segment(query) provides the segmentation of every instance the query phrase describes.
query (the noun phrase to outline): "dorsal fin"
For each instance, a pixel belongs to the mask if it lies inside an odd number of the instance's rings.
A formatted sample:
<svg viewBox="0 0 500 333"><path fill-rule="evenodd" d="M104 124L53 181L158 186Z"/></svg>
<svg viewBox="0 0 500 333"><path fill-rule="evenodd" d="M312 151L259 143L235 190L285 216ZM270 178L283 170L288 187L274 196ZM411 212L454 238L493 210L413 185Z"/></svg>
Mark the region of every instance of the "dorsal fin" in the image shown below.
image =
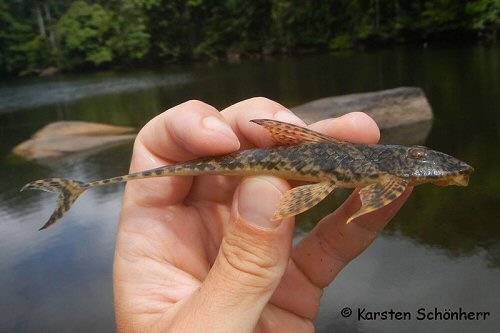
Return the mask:
<svg viewBox="0 0 500 333"><path fill-rule="evenodd" d="M291 145L303 143L337 142L340 142L333 138L323 134L295 125L279 121L267 119L255 119L250 121L265 128L271 135L273 139L277 144L286 145Z"/></svg>

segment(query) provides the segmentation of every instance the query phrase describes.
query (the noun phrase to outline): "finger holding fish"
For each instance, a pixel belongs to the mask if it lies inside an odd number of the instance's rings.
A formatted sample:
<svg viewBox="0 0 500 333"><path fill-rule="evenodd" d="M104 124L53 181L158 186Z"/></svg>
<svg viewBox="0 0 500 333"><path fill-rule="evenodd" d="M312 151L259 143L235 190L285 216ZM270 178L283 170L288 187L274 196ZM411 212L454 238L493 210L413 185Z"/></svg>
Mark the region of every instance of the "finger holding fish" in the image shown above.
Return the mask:
<svg viewBox="0 0 500 333"><path fill-rule="evenodd" d="M324 218L292 251L292 255L286 272L272 299L272 303L297 313L301 310L301 306L289 299L301 299L301 304L307 304L308 312L304 315L312 320L317 316L319 308L318 301L324 287L330 283L347 262L355 257L355 253L348 261L343 261L343 265L338 265L338 256L344 257L344 255L325 250L330 242L335 243L339 234L344 235L345 241L337 244L339 250L344 246L352 248L359 244L363 244L351 250L358 254L365 249L371 241L359 240L367 237L366 230L356 224L363 220L370 219L369 224L373 222L377 229L382 229L392 216L386 216L388 211L393 216L402 204L394 203L348 225L346 223L350 216L357 212L362 204L356 191L333 213ZM374 120L363 113L355 112L336 118L322 120L309 125L310 129L326 134L340 140L368 144L376 144L380 137L380 132ZM351 230L351 236L358 239L352 242L346 232L342 232L343 227ZM370 232L368 237L373 240L375 234ZM297 291L292 295L287 291L291 289ZM323 237L329 239L327 243L321 241Z"/></svg>
<svg viewBox="0 0 500 333"><path fill-rule="evenodd" d="M139 167L133 171L145 170L164 165L193 159L201 156L218 155L238 150L240 146L237 137L223 116L213 107L200 101L191 100L171 108L160 114L148 122L139 133L136 140L136 145L143 146L151 154L162 162L150 164L150 161L140 159L134 162L133 167Z"/></svg>
<svg viewBox="0 0 500 333"><path fill-rule="evenodd" d="M266 118L292 122L296 124L304 126L304 122L298 117L279 103L263 97L255 97L241 101L226 108L221 111L220 115L230 127L240 143L240 150L271 146L275 143L269 136L266 130L251 122L249 120ZM242 178L236 177L212 176L201 176L195 178L192 184L188 199L192 204L204 209L207 202L226 202L230 203L232 201L234 190ZM219 188L221 191L214 191L214 188Z"/></svg>
<svg viewBox="0 0 500 333"><path fill-rule="evenodd" d="M380 138L380 131L375 121L365 113L361 112L353 112L346 114L339 117L326 119L310 124L309 128L313 130L330 136L342 141L346 141L354 143L369 144L377 144Z"/></svg>
<svg viewBox="0 0 500 333"><path fill-rule="evenodd" d="M239 149L239 141L225 120L216 109L209 105L199 101L188 101L164 112L148 122L138 134L134 147L134 152L129 171L134 172L151 169L204 156L219 155L232 152ZM165 205L181 203L189 192L192 182L192 177L165 177L154 179L149 179L129 183L126 193L125 200L131 200L138 205Z"/></svg>
<svg viewBox="0 0 500 333"><path fill-rule="evenodd" d="M343 204L332 213L323 218L294 249L291 257L298 269L312 284L311 288L323 288L329 284L346 265L366 249L375 239L385 226L396 214L409 197L413 187L409 187L401 196L386 206L371 213L361 216L350 223L346 223L362 206L358 191L353 192Z"/></svg>
<svg viewBox="0 0 500 333"><path fill-rule="evenodd" d="M275 143L270 137L267 131L261 127L251 122L254 119L271 119L301 126L307 126L299 117L279 103L263 97L255 97L233 104L220 112L226 119L241 142L241 149L249 149L257 147L267 147L271 146Z"/></svg>

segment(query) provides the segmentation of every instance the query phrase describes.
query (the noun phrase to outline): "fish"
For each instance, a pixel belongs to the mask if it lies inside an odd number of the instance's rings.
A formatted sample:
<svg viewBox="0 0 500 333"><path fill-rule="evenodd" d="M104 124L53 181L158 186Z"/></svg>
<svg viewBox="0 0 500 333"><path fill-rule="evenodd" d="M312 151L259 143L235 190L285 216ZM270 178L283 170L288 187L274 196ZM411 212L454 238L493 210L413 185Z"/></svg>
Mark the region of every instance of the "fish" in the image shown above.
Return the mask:
<svg viewBox="0 0 500 333"><path fill-rule="evenodd" d="M221 175L232 176L271 175L290 180L305 181L305 185L297 186L286 192L278 203L272 219L278 220L297 215L313 207L338 188L360 188L361 208L346 221L349 223L356 218L381 208L398 198L407 187L428 183L440 186L456 185L468 186L470 174L474 171L473 167L447 154L421 146L383 145L379 144L361 144L342 141L318 132L296 125L269 119L253 119L252 122L266 129L276 144L274 147L243 150L219 156L206 157L106 179L88 182L61 178L48 178L31 182L23 186L21 190L32 189L58 193L57 206L48 220L39 230L46 229L59 221L83 192L91 188L121 183L144 178L175 176Z"/></svg>

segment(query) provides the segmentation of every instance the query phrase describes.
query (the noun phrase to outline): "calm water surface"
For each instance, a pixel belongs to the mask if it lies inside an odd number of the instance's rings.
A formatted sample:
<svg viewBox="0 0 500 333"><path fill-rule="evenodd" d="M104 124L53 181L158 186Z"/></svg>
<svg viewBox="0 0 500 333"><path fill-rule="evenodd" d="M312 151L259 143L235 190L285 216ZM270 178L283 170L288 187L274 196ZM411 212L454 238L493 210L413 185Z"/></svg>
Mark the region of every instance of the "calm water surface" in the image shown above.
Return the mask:
<svg viewBox="0 0 500 333"><path fill-rule="evenodd" d="M127 172L131 151L130 143L83 158L75 158L48 165L25 162L8 154L11 149L45 124L57 120L85 120L140 127L156 114L187 99L200 99L221 108L245 98L260 95L276 100L289 107L326 96L391 88L401 86L418 86L424 89L435 112L435 119L425 144L463 159L475 167L476 171L468 188L419 186L400 213L369 249L342 272L336 281L326 290L317 324L318 331L375 332L423 331L486 332L495 331L500 323L500 58L500 47L464 46L449 46L301 57L226 65L207 65L137 73L105 73L83 76L36 79L0 84L0 331L37 331L67 332L112 331L114 327L112 300L112 261L117 223L123 188L119 186L93 190L83 195L62 223L46 232L37 231L52 212L55 197L41 192L17 192L27 181L53 176L91 180L118 175ZM485 321L419 321L415 319L419 308L445 310L488 311L492 313ZM344 199L348 193L340 191L313 211L300 217L297 232L297 241L323 216ZM414 319L405 321L387 320L356 320L356 312L364 308L368 311L409 311ZM353 308L354 316L346 319L339 314L343 307Z"/></svg>

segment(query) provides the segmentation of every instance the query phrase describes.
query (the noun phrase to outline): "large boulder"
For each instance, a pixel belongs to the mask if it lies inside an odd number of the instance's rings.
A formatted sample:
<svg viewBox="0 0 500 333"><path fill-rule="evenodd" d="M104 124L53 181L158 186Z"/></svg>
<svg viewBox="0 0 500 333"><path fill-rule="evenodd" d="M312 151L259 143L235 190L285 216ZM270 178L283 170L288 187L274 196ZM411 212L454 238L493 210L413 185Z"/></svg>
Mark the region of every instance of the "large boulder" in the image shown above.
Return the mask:
<svg viewBox="0 0 500 333"><path fill-rule="evenodd" d="M291 109L308 123L315 122L322 119L333 117L337 117L347 113L356 111L363 112L372 117L381 129L385 129L413 124L420 122L432 120L433 114L430 106L422 89L415 87L402 87L398 88L374 92L345 95L325 98L306 103Z"/></svg>
<svg viewBox="0 0 500 333"><path fill-rule="evenodd" d="M133 132L134 128L79 121L61 121L49 124L33 134L32 138L14 147L13 152L18 155L31 160L37 160L46 162L53 159L58 158L76 155L87 155L108 147L130 141L135 138L135 134L124 134Z"/></svg>
<svg viewBox="0 0 500 333"><path fill-rule="evenodd" d="M31 136L35 138L59 136L72 136L76 135L93 136L116 135L134 132L134 128L97 123L81 121L59 121L48 124Z"/></svg>
<svg viewBox="0 0 500 333"><path fill-rule="evenodd" d="M424 144L432 126L433 113L429 103L422 89L415 87L402 87L393 89L371 92L329 97L317 100L292 108L293 111L308 123L331 117L338 117L351 112L364 112L373 118L381 130L381 138L380 143L387 144Z"/></svg>

